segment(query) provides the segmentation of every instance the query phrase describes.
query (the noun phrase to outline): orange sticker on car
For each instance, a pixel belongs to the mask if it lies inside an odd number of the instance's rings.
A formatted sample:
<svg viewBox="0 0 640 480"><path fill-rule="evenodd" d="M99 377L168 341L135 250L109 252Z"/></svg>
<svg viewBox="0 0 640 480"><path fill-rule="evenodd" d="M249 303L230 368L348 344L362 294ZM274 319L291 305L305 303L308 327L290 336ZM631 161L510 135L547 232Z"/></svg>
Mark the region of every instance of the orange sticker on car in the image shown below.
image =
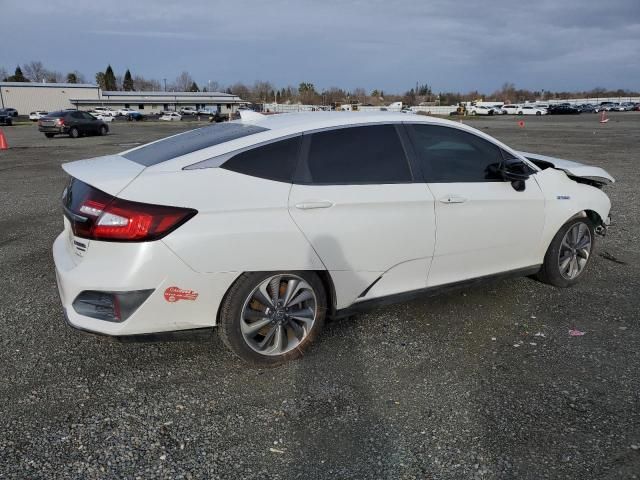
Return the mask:
<svg viewBox="0 0 640 480"><path fill-rule="evenodd" d="M172 303L176 302L180 300L189 300L193 301L197 299L198 293L192 290L181 289L178 287L173 286L167 288L164 293L164 297L166 301Z"/></svg>

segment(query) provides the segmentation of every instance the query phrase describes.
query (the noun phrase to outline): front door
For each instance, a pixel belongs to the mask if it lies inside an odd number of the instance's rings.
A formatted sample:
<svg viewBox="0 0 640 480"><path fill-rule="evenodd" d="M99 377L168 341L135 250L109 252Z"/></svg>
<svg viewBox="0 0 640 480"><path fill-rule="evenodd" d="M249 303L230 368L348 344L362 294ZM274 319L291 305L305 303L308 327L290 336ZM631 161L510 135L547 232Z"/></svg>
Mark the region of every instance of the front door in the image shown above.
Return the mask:
<svg viewBox="0 0 640 480"><path fill-rule="evenodd" d="M460 128L422 124L409 125L412 142L429 188L434 197L437 231L437 240L428 282L430 287L533 266L540 263L537 254L544 225L544 196L533 178L526 180L524 191L517 191L510 182L504 180L497 175L496 168L500 163L512 156L502 148L485 138ZM531 169L523 163L521 169Z"/></svg>

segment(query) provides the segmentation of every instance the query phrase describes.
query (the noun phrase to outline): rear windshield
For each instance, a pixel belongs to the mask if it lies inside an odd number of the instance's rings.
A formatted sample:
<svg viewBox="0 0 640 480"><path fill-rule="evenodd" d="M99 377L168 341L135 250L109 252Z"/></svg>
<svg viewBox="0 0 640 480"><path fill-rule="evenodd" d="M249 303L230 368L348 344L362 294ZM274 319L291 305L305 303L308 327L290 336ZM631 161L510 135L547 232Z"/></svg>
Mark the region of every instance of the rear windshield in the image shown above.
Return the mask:
<svg viewBox="0 0 640 480"><path fill-rule="evenodd" d="M47 117L52 117L61 118L65 116L68 112L62 111L58 111L56 112L52 112L47 114Z"/></svg>
<svg viewBox="0 0 640 480"><path fill-rule="evenodd" d="M220 123L192 130L133 150L123 155L123 157L145 166L151 166L186 154L229 141L269 130L256 125L237 123Z"/></svg>

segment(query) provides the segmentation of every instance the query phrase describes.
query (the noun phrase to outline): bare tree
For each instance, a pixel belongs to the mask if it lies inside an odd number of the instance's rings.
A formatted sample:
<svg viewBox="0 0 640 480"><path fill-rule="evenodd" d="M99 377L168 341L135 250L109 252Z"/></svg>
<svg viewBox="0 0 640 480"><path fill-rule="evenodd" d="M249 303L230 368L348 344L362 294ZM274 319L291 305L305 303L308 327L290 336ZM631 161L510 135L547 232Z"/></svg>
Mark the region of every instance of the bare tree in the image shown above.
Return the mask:
<svg viewBox="0 0 640 480"><path fill-rule="evenodd" d="M42 62L38 61L32 61L28 63L23 65L22 69L24 74L26 78L33 82L41 82L47 80L50 73L44 66Z"/></svg>
<svg viewBox="0 0 640 480"><path fill-rule="evenodd" d="M194 81L190 74L186 71L183 71L176 79L174 85L175 90L178 91L185 92L189 90Z"/></svg>
<svg viewBox="0 0 640 480"><path fill-rule="evenodd" d="M232 94L236 95L245 100L250 100L251 98L251 93L248 87L242 83L241 82L237 82L229 88L231 90Z"/></svg>
<svg viewBox="0 0 640 480"><path fill-rule="evenodd" d="M253 87L251 94L251 100L254 102L271 102L275 101L275 93L272 95L274 88L270 82L266 81L256 81Z"/></svg>
<svg viewBox="0 0 640 480"><path fill-rule="evenodd" d="M45 79L47 82L56 83L61 83L65 81L66 80L66 76L62 73L58 71L47 71Z"/></svg>
<svg viewBox="0 0 640 480"><path fill-rule="evenodd" d="M0 81L5 81L8 76L9 76L8 72L5 68L0 66Z"/></svg>
<svg viewBox="0 0 640 480"><path fill-rule="evenodd" d="M351 95L352 99L356 100L361 103L367 103L367 94L365 89L361 87L357 87L359 88L354 89Z"/></svg>
<svg viewBox="0 0 640 480"><path fill-rule="evenodd" d="M140 75L135 75L133 79L134 90L139 91L161 91L162 89L159 81L155 79L147 79Z"/></svg>

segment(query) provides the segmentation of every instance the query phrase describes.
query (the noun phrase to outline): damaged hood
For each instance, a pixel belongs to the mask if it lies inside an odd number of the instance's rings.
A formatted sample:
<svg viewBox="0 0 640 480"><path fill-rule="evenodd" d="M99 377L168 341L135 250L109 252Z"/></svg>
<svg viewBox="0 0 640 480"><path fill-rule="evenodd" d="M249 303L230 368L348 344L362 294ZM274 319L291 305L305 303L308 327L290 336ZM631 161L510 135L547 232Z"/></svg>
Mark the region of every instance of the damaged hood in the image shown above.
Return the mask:
<svg viewBox="0 0 640 480"><path fill-rule="evenodd" d="M615 179L606 171L602 168L583 164L578 162L537 154L525 152L517 152L535 164L542 169L549 168L554 168L565 171L568 176L580 178L602 184L604 185L614 183Z"/></svg>

